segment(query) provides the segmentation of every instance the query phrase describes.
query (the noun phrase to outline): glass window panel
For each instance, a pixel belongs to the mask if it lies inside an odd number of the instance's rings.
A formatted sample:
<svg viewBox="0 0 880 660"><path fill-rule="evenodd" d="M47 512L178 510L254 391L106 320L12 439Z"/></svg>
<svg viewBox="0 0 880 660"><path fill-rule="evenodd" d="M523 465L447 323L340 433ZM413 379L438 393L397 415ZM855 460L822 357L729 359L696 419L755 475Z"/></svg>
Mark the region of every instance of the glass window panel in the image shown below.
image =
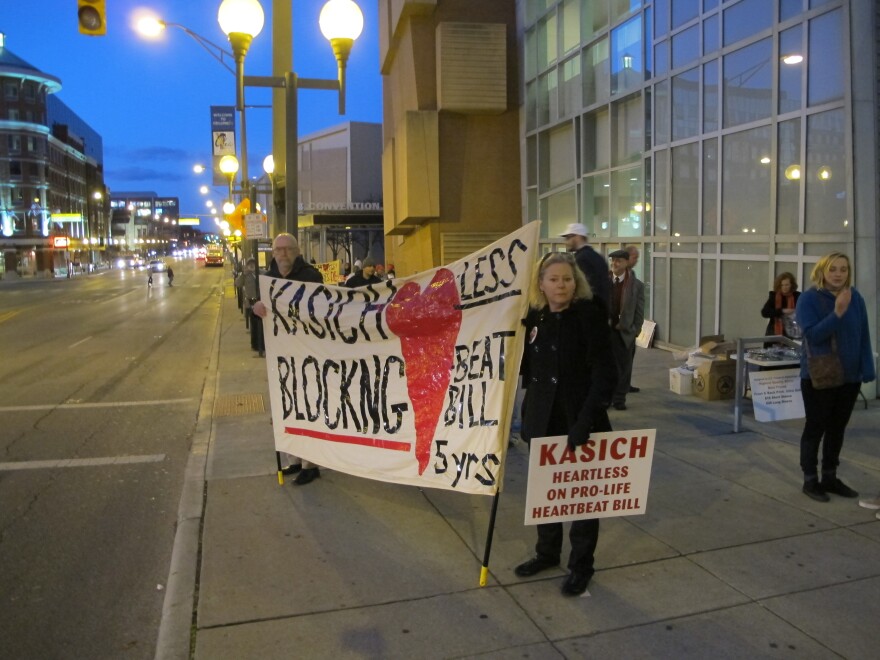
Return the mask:
<svg viewBox="0 0 880 660"><path fill-rule="evenodd" d="M584 51L583 72L583 98L585 106L590 106L598 102L607 101L610 97L609 41L606 37L592 45Z"/></svg>
<svg viewBox="0 0 880 660"><path fill-rule="evenodd" d="M794 17L803 12L803 0L780 0L780 6L779 13L781 22Z"/></svg>
<svg viewBox="0 0 880 660"><path fill-rule="evenodd" d="M526 186L537 186L537 162L538 158L537 147L537 140L535 136L531 136L526 138L526 157L527 177Z"/></svg>
<svg viewBox="0 0 880 660"><path fill-rule="evenodd" d="M581 18L582 20L582 29L585 39L599 32L607 27L609 23L608 3L607 0L582 0Z"/></svg>
<svg viewBox="0 0 880 660"><path fill-rule="evenodd" d="M717 14L716 14L704 20L703 25L703 55L711 54L718 50L720 45L719 32L719 19Z"/></svg>
<svg viewBox="0 0 880 660"><path fill-rule="evenodd" d="M669 150L665 149L656 152L654 158L654 201L653 206L654 236L669 236L669 201L668 197L669 165Z"/></svg>
<svg viewBox="0 0 880 660"><path fill-rule="evenodd" d="M643 185L641 174L641 166L638 167L615 171L612 175L612 188L613 217L612 235L620 237L633 237L643 235L642 217Z"/></svg>
<svg viewBox="0 0 880 660"><path fill-rule="evenodd" d="M526 127L528 131L534 130L537 125L537 99L538 85L536 81L533 82L526 85Z"/></svg>
<svg viewBox="0 0 880 660"><path fill-rule="evenodd" d="M569 223L577 222L577 214L575 189L572 188L549 196L542 200L542 217L547 223L549 236L558 236Z"/></svg>
<svg viewBox="0 0 880 660"><path fill-rule="evenodd" d="M584 147L583 152L584 172L586 173L610 166L610 114L606 108L586 114L583 119L583 133Z"/></svg>
<svg viewBox="0 0 880 660"><path fill-rule="evenodd" d="M769 65L772 55L772 46L771 39L765 39L744 48L733 52L724 57L724 128L769 117L772 111L772 79L773 69Z"/></svg>
<svg viewBox="0 0 880 660"><path fill-rule="evenodd" d="M777 184L777 233L786 234L799 233L800 201L801 171L803 162L801 152L801 121L800 118L780 123L778 131L778 162L776 170Z"/></svg>
<svg viewBox="0 0 880 660"><path fill-rule="evenodd" d="M853 253L853 244L849 243L832 243L804 243L804 256L811 256L820 257L833 252L841 252L851 256ZM812 265L809 265L806 270L808 276L812 269Z"/></svg>
<svg viewBox="0 0 880 660"><path fill-rule="evenodd" d="M672 23L672 30L695 18L699 13L699 0L672 0L672 12L671 17Z"/></svg>
<svg viewBox="0 0 880 660"><path fill-rule="evenodd" d="M652 312L656 323L655 338L661 341L669 341L668 308L669 291L667 281L668 258L661 256L656 256L656 251L652 261L653 279L652 283L653 293L653 305ZM656 246L657 251L664 249L662 245ZM692 345L688 342L687 346Z"/></svg>
<svg viewBox="0 0 880 660"><path fill-rule="evenodd" d="M797 290L803 290L802 281L798 275L799 267L797 263L793 262L780 261L776 260L774 266L773 277L768 282L768 290L772 289L773 279L783 273L788 273L794 276L797 286Z"/></svg>
<svg viewBox="0 0 880 660"><path fill-rule="evenodd" d="M796 255L798 252L798 243L776 243L775 254L791 255ZM796 273L795 269L791 271Z"/></svg>
<svg viewBox="0 0 880 660"><path fill-rule="evenodd" d="M573 127L569 122L550 131L547 136L548 150L548 158L549 188L554 188L565 183L573 181L575 177L574 147L575 143Z"/></svg>
<svg viewBox="0 0 880 660"><path fill-rule="evenodd" d="M670 130L670 119L669 98L670 80L664 80L654 86L654 92L653 96L654 104L654 144L659 145L664 144L669 142Z"/></svg>
<svg viewBox="0 0 880 660"><path fill-rule="evenodd" d="M800 109L802 101L802 77L804 61L803 54L802 27L799 25L795 27L780 33L779 89L779 112L784 113Z"/></svg>
<svg viewBox="0 0 880 660"><path fill-rule="evenodd" d="M581 110L582 106L582 93L581 60L579 56L576 56L563 63L562 67L563 75L563 82L561 90L562 98L562 116L570 116Z"/></svg>
<svg viewBox="0 0 880 660"><path fill-rule="evenodd" d="M534 29L527 32L525 38L524 70L525 80L530 80L537 76L537 30Z"/></svg>
<svg viewBox="0 0 880 660"><path fill-rule="evenodd" d="M665 36L669 30L669 0L654 0L654 39Z"/></svg>
<svg viewBox="0 0 880 660"><path fill-rule="evenodd" d="M538 126L542 126L556 120L559 115L557 87L557 69L553 69L539 78L537 117Z"/></svg>
<svg viewBox="0 0 880 660"><path fill-rule="evenodd" d="M672 195L671 232L674 237L685 237L698 235L699 206L698 208L700 179L699 172L699 142L695 142L677 147L672 150L672 168L671 189Z"/></svg>
<svg viewBox="0 0 880 660"><path fill-rule="evenodd" d="M611 0L612 12L612 23L625 15L638 8L642 5L642 0Z"/></svg>
<svg viewBox="0 0 880 660"><path fill-rule="evenodd" d="M698 310L697 299L698 268L699 263L696 259L686 258L669 259L670 269L670 308L669 343L679 346L690 346L694 344Z"/></svg>
<svg viewBox="0 0 880 660"><path fill-rule="evenodd" d="M740 40L754 35L772 26L774 3L767 0L742 0L724 11L724 46L730 45Z"/></svg>
<svg viewBox="0 0 880 660"><path fill-rule="evenodd" d="M705 64L703 68L703 132L710 132L718 130L719 126L719 76L718 74L719 64L718 60L714 60Z"/></svg>
<svg viewBox="0 0 880 660"><path fill-rule="evenodd" d="M769 244L763 241L749 242L734 242L728 241L722 244L722 253L733 255L759 255L768 256L770 248Z"/></svg>
<svg viewBox="0 0 880 660"><path fill-rule="evenodd" d="M669 64L669 57L668 53L669 45L669 41L663 41L655 46L654 51L654 67L653 76L656 77L664 75L668 72Z"/></svg>
<svg viewBox="0 0 880 660"><path fill-rule="evenodd" d="M813 9L822 6L831 2L833 0L810 0L810 9Z"/></svg>
<svg viewBox="0 0 880 660"><path fill-rule="evenodd" d="M807 118L807 156L806 169L803 174L806 184L805 233L810 234L853 231L847 215L847 187L845 133L845 112L841 109L812 115Z"/></svg>
<svg viewBox="0 0 880 660"><path fill-rule="evenodd" d="M717 235L718 229L718 138L704 140L703 147L702 192L702 235L711 236Z"/></svg>
<svg viewBox="0 0 880 660"><path fill-rule="evenodd" d="M812 106L842 99L846 77L845 64L846 58L843 49L842 11L835 10L810 21L809 31L808 82L808 104Z"/></svg>
<svg viewBox="0 0 880 660"><path fill-rule="evenodd" d="M675 69L684 66L693 61L698 59L700 55L699 46L699 25L695 25L672 37L672 68Z"/></svg>
<svg viewBox="0 0 880 660"><path fill-rule="evenodd" d="M751 292L760 305L760 299L767 295L764 292L767 287L769 267L768 262L726 260L721 262L721 281L720 327L727 338L762 336L766 327L766 320L761 318L759 313L744 313L743 304L744 292Z"/></svg>
<svg viewBox="0 0 880 660"><path fill-rule="evenodd" d="M641 95L635 95L612 105L613 119L612 127L614 132L613 143L613 165L616 165L640 159L644 144L644 115Z"/></svg>
<svg viewBox="0 0 880 660"><path fill-rule="evenodd" d="M716 300L716 282L717 262L713 259L705 259L701 261L701 268L702 274L700 283L701 287L700 296L700 336L716 334L715 316ZM697 342L691 342L688 346L695 344Z"/></svg>
<svg viewBox="0 0 880 660"><path fill-rule="evenodd" d="M672 140L674 141L697 135L700 131L699 113L700 103L699 76L699 66L672 78Z"/></svg>
<svg viewBox="0 0 880 660"><path fill-rule="evenodd" d="M718 5L718 0L704 0L703 5L703 9L705 13L717 7Z"/></svg>
<svg viewBox="0 0 880 660"><path fill-rule="evenodd" d="M563 20L562 29L562 46L563 54L569 53L580 45L580 0L565 0L562 9Z"/></svg>
<svg viewBox="0 0 880 660"><path fill-rule="evenodd" d="M637 16L611 31L611 38L610 67L611 71L611 94L620 94L640 87L644 78L644 66L642 52L642 27L641 16Z"/></svg>
<svg viewBox="0 0 880 660"><path fill-rule="evenodd" d="M538 33L537 42L538 70L542 71L556 62L558 49L557 42L557 20L555 11L538 24L537 33Z"/></svg>
<svg viewBox="0 0 880 660"><path fill-rule="evenodd" d="M767 146L771 140L770 126L765 126L728 135L723 138L723 165L724 181L722 201L722 233L726 235L738 235L751 233L766 234L770 229L771 210L770 203L771 176L770 169L759 165L760 160L766 153Z"/></svg>
<svg viewBox="0 0 880 660"><path fill-rule="evenodd" d="M650 27L653 23L652 13L653 14L651 6L645 9L645 17L644 24L646 33L643 38L645 55L645 64L644 68L645 74L644 79L648 80L654 76L653 49L651 45L652 41L652 37L650 33Z"/></svg>
<svg viewBox="0 0 880 660"><path fill-rule="evenodd" d="M610 214L610 186L608 173L583 178L583 223L591 234L595 236L610 236L609 218Z"/></svg>

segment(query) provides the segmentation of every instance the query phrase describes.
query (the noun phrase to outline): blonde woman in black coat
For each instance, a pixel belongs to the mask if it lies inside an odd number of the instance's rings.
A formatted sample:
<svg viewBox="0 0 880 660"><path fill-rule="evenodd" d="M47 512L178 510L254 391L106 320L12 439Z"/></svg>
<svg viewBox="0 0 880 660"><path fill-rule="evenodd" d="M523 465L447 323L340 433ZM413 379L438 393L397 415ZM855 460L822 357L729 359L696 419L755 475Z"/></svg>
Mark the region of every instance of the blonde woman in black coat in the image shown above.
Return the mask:
<svg viewBox="0 0 880 660"><path fill-rule="evenodd" d="M588 440L591 432L611 431L611 426L606 412L616 383L616 367L613 361L606 308L593 295L572 254L553 252L545 256L535 270L530 289L530 311L524 322L527 330L525 352L522 366L523 386L527 391L523 405L522 438L529 443L532 438L562 435L567 436L569 449L573 451ZM597 519L573 521L569 536L572 548L568 563L570 573L562 586L563 595L574 596L584 593L594 572L594 554L598 539L599 523ZM536 556L515 568L518 577L527 577L559 565L563 540L563 523L548 523L537 526Z"/></svg>

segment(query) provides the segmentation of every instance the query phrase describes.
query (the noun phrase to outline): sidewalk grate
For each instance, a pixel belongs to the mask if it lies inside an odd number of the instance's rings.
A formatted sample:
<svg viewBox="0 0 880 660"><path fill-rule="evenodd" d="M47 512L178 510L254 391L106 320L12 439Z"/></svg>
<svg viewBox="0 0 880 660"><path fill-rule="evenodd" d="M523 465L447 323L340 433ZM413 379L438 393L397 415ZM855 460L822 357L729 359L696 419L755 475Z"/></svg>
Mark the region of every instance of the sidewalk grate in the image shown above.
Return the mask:
<svg viewBox="0 0 880 660"><path fill-rule="evenodd" d="M214 417L245 415L265 412L263 398L261 394L229 394L220 396L215 400Z"/></svg>

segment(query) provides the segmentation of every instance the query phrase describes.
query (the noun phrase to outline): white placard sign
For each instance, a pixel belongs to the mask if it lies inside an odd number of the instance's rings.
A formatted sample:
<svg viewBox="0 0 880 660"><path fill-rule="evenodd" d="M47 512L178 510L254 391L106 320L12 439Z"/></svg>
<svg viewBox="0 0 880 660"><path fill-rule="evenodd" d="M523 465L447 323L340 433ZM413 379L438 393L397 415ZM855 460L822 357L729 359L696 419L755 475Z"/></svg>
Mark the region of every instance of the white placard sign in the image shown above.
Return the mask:
<svg viewBox="0 0 880 660"><path fill-rule="evenodd" d="M801 390L800 369L789 369L749 372L753 406L756 421L767 422L804 418L805 414Z"/></svg>
<svg viewBox="0 0 880 660"><path fill-rule="evenodd" d="M586 444L572 452L567 449L567 440L565 436L531 439L525 513L525 525L585 519L645 514L656 433L656 429L592 433Z"/></svg>
<svg viewBox="0 0 880 660"><path fill-rule="evenodd" d="M267 224L267 220L265 215L261 213L252 213L244 215L246 238L251 239L268 238Z"/></svg>

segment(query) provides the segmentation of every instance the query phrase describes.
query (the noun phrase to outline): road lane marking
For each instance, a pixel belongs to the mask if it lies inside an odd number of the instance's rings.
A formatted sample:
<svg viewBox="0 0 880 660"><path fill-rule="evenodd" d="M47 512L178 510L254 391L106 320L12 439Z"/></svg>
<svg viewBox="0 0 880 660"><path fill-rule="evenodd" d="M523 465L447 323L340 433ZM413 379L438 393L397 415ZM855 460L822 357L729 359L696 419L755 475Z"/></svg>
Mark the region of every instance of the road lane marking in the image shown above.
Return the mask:
<svg viewBox="0 0 880 660"><path fill-rule="evenodd" d="M0 462L0 472L34 469L52 469L78 467L87 467L113 465L121 465L163 462L166 457L165 453L156 455L140 455L109 457L100 457L85 459L64 459L9 462Z"/></svg>
<svg viewBox="0 0 880 660"><path fill-rule="evenodd" d="M21 312L23 310L11 310L6 312L0 313L0 323L4 322L12 318Z"/></svg>
<svg viewBox="0 0 880 660"><path fill-rule="evenodd" d="M183 399L174 399L147 401L134 401L82 403L43 404L39 405L10 406L0 407L0 412L16 412L63 409L103 408L124 407L149 406L170 405L179 405L192 403L195 399L189 398Z"/></svg>
<svg viewBox="0 0 880 660"><path fill-rule="evenodd" d="M68 346L68 350L76 347L91 339L93 337L89 336L75 343Z"/></svg>

